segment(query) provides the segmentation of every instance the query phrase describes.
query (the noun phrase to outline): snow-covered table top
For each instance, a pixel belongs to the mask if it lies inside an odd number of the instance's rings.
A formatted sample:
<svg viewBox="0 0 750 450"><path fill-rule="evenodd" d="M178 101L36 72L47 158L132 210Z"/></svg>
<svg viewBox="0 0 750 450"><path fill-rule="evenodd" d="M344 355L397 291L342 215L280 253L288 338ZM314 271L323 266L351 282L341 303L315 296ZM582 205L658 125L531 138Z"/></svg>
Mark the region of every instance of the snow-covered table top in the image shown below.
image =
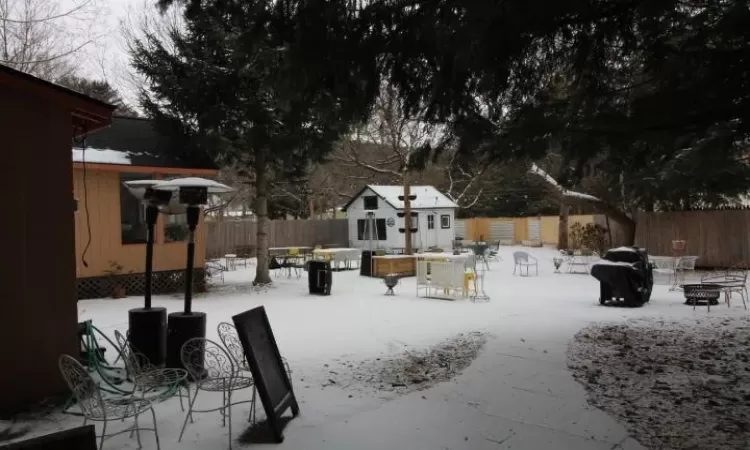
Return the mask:
<svg viewBox="0 0 750 450"><path fill-rule="evenodd" d="M360 249L352 248L329 248L327 249L316 249L315 248L314 253L319 254L331 254L345 252L353 251L357 251Z"/></svg>
<svg viewBox="0 0 750 450"><path fill-rule="evenodd" d="M289 246L287 247L275 247L269 248L269 251L288 251L293 249L302 250L309 250L313 248L309 246Z"/></svg>
<svg viewBox="0 0 750 450"><path fill-rule="evenodd" d="M389 255L373 256L374 259L411 259L415 258L415 255L407 255L391 254Z"/></svg>
<svg viewBox="0 0 750 450"><path fill-rule="evenodd" d="M468 258L467 254L454 255L453 253L448 253L442 252L444 253L421 253L412 255L418 259L440 259L454 261L464 261Z"/></svg>

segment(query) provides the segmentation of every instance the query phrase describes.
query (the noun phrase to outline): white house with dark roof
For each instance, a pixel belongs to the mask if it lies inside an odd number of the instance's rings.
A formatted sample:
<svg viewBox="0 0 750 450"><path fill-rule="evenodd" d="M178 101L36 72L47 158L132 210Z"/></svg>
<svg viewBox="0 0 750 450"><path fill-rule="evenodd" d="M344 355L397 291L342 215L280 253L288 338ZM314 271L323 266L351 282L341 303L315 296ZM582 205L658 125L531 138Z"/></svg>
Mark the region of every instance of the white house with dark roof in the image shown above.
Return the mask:
<svg viewBox="0 0 750 450"><path fill-rule="evenodd" d="M367 248L370 242L366 225L368 213L372 213L376 224L372 237L373 247L383 249L398 249L404 247L403 186L389 186L367 185L342 208L349 220L349 233L352 246L359 248ZM434 247L450 249L455 236L455 217L456 203L432 186L411 186L411 196L417 196L410 202L413 216L412 227L417 229L412 238L413 248L423 249Z"/></svg>

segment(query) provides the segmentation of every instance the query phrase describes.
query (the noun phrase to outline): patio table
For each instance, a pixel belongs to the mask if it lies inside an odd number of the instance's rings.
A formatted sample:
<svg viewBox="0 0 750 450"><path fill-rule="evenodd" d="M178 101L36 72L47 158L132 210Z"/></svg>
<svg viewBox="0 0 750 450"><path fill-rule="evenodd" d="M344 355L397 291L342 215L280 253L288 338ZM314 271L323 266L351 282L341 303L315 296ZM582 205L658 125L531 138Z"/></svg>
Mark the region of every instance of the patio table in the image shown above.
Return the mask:
<svg viewBox="0 0 750 450"><path fill-rule="evenodd" d="M288 254L291 250L295 249L299 251L299 253L309 252L313 248L309 246L287 246L285 247L272 247L268 249L270 253L285 254L284 253Z"/></svg>

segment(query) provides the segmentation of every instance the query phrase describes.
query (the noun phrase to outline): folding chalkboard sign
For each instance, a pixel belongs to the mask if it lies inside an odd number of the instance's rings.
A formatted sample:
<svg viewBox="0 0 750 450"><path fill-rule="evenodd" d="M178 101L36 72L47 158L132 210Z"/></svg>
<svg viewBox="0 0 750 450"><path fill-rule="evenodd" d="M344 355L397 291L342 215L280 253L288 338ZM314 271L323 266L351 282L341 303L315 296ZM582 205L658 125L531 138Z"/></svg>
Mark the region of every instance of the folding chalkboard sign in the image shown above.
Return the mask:
<svg viewBox="0 0 750 450"><path fill-rule="evenodd" d="M268 423L277 441L282 442L283 436L280 418L287 408L291 408L294 418L299 414L299 407L288 377L264 308L260 306L232 317L240 339L259 395L266 413Z"/></svg>

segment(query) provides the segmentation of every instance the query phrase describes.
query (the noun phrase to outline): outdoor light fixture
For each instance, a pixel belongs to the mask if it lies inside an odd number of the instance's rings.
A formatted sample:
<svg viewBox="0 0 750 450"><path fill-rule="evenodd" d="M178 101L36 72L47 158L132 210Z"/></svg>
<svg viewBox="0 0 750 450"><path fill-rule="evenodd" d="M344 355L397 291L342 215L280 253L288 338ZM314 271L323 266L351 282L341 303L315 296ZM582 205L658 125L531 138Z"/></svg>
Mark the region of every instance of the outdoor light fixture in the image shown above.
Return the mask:
<svg viewBox="0 0 750 450"><path fill-rule="evenodd" d="M233 192L232 188L212 180L190 177L170 180L159 183L152 188L156 191L167 192L176 197L178 202L186 207L188 228L187 257L185 276L185 287L184 308L183 312L176 312L169 314L167 329L167 367L178 368L182 366L180 355L181 349L184 343L192 338L200 337L204 338L206 334L206 313L192 311L193 277L195 245L195 231L199 221L201 211L201 207L208 204L209 195L218 195Z"/></svg>
<svg viewBox="0 0 750 450"><path fill-rule="evenodd" d="M168 191L157 191L152 188L163 181L150 179L125 182L125 187L146 206L146 222L147 232L145 270L144 307L129 310L129 327L128 338L133 347L145 356L151 364L158 367L165 363L166 355L166 341L167 321L166 308L160 307L153 308L151 303L153 268L154 230L160 208L164 213L180 214L179 205L174 203L170 204L172 193Z"/></svg>

